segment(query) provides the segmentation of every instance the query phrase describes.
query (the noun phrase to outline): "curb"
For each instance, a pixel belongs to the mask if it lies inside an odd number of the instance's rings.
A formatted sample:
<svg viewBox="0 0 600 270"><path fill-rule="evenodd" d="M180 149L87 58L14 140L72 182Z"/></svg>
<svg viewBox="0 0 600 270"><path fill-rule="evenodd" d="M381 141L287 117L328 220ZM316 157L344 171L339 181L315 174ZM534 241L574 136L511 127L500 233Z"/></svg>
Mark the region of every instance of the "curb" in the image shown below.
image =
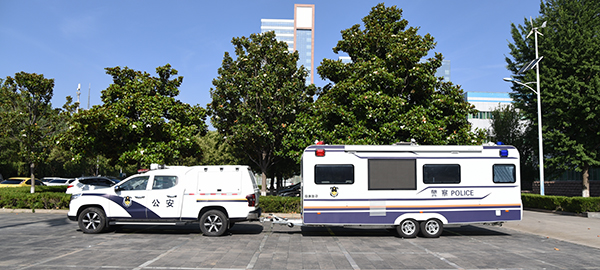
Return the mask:
<svg viewBox="0 0 600 270"><path fill-rule="evenodd" d="M20 209L4 208L0 208L0 213L29 213L52 214L62 214L67 215L68 211L69 210L61 209ZM263 217L267 218L270 214L283 218L300 218L301 214L297 213L264 213L260 216Z"/></svg>
<svg viewBox="0 0 600 270"><path fill-rule="evenodd" d="M293 219L297 219L301 218L301 214L297 213L262 213L261 217L266 218L270 217L269 216L269 215L273 215L282 218Z"/></svg>
<svg viewBox="0 0 600 270"><path fill-rule="evenodd" d="M18 209L4 208L0 208L0 213L29 213L52 214L63 214L67 216L68 210L62 209ZM582 213L578 214L569 212L555 211L540 209L528 208L524 208L524 210L540 212L551 213L559 215L577 216L589 218L600 219L600 212L590 212ZM263 213L260 217L266 218L271 214L282 218L295 219L301 218L301 213Z"/></svg>
<svg viewBox="0 0 600 270"><path fill-rule="evenodd" d="M576 216L588 218L600 218L600 212L590 212L578 213L568 212L553 210L542 209L534 208L530 208L524 207L523 210L539 212L556 214L559 215Z"/></svg>
<svg viewBox="0 0 600 270"><path fill-rule="evenodd" d="M68 210L58 209L16 209L4 208L0 208L0 213L30 213L51 214L62 214L66 215L68 212Z"/></svg>

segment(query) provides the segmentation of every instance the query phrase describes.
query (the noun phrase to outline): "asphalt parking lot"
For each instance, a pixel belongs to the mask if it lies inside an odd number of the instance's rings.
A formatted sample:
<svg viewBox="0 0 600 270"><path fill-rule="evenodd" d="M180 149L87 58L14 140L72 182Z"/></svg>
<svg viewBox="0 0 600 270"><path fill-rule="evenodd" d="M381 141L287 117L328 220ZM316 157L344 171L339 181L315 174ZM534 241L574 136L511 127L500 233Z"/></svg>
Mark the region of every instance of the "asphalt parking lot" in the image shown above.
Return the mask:
<svg viewBox="0 0 600 270"><path fill-rule="evenodd" d="M401 239L393 232L386 230L349 229L336 227L304 228L274 225L269 222L240 223L235 225L228 236L212 238L202 236L197 226L167 227L123 226L99 235L88 235L79 231L76 223L69 221L63 213L22 213L0 212L0 269L507 269L600 269L600 249L592 246L600 241L600 233L595 234L600 228L600 219L592 219L526 211L523 221L502 227L477 225L447 228L439 239L416 238L412 239ZM568 239L568 231L557 237L542 230L545 226L559 227L555 222L571 230L574 238L596 238L587 243L578 243L578 240ZM537 229L537 234L526 232L525 228Z"/></svg>

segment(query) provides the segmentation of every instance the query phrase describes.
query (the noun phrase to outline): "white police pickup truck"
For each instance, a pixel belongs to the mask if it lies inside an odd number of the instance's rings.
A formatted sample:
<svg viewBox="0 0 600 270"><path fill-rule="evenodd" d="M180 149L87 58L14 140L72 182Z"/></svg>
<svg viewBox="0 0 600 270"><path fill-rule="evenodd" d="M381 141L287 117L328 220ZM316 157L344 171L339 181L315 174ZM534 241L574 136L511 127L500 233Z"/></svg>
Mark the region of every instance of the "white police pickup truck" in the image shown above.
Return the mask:
<svg viewBox="0 0 600 270"><path fill-rule="evenodd" d="M203 234L209 236L219 236L223 234L236 222L258 220L261 213L259 206L259 191L253 174L248 166L237 165L217 166L162 166L162 169L156 169L158 165L153 165L150 171L132 176L112 187L72 194L68 215L69 220L77 221L80 228L84 233L99 233L112 225L182 225L192 223L198 223Z"/></svg>

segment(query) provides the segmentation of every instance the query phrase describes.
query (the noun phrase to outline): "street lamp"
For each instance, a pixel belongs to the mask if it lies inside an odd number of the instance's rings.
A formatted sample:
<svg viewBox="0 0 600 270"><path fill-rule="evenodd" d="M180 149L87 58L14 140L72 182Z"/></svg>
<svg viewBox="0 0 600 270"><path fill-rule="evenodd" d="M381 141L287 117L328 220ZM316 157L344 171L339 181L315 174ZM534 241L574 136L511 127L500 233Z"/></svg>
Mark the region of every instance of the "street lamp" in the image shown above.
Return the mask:
<svg viewBox="0 0 600 270"><path fill-rule="evenodd" d="M532 34L534 34L535 40L535 47L536 59L525 65L518 71L516 75L519 75L524 72L530 70L534 65L536 68L536 82L532 82L524 83L517 80L513 78L504 78L504 81L511 82L524 86L531 90L537 94L538 129L539 156L540 178L540 195L545 195L544 186L544 170L543 147L542 124L541 97L540 86L539 63L543 57L539 57L538 52L537 34L543 35L537 29L546 27L546 22L543 22L540 27L533 27L533 22L530 16L530 21L532 29L526 38L527 38ZM536 85L537 91L528 85L533 83L537 84Z"/></svg>
<svg viewBox="0 0 600 270"><path fill-rule="evenodd" d="M513 78L504 78L503 81L512 82L524 86L532 91L537 94L537 100L538 122L538 132L539 154L540 180L540 195L545 195L544 186L544 169L543 150L542 121L541 102L539 88L539 84L537 84L538 88L537 92L527 84L537 83L533 82L524 83L517 80ZM539 82L539 77L538 80Z"/></svg>

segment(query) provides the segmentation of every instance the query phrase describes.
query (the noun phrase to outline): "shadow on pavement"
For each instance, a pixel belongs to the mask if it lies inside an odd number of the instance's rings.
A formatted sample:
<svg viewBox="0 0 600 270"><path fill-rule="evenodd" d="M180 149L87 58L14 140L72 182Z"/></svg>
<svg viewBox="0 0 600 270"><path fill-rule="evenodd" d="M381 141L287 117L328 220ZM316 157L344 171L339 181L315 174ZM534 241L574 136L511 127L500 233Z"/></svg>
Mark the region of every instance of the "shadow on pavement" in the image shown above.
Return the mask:
<svg viewBox="0 0 600 270"><path fill-rule="evenodd" d="M190 224L182 226L155 226L133 225L129 225L111 226L107 232L121 234L119 233L127 234L131 233L142 234L183 234L181 235L190 234L202 234L198 224ZM243 223L237 223L224 235L242 235L259 234L263 231L263 227L261 224Z"/></svg>
<svg viewBox="0 0 600 270"><path fill-rule="evenodd" d="M394 228L386 229L353 228L351 228L330 226L328 227L296 227L292 228L282 227L281 228L273 227L273 234L302 234L302 236L310 236L333 237L337 236L352 237L400 237ZM493 229L495 227L487 227L484 225L467 225L463 226L456 226L445 228L441 236L442 237L471 236L497 236L510 235Z"/></svg>

